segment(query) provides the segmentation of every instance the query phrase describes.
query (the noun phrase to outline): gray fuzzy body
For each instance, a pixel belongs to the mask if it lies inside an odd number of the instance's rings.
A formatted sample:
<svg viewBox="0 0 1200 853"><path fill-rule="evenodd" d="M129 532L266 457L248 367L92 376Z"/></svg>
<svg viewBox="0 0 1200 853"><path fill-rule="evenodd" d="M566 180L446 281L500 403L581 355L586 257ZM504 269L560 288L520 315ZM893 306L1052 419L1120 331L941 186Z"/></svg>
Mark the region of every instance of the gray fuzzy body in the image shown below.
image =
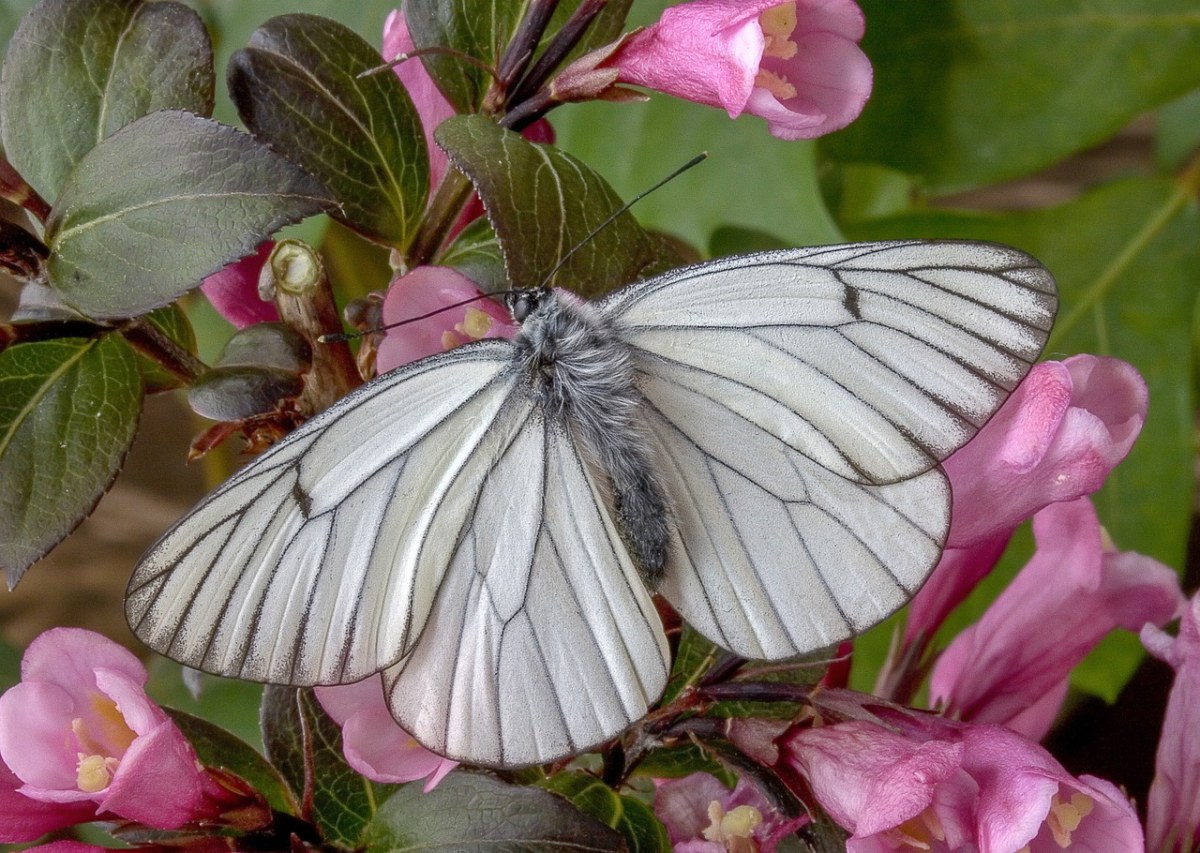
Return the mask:
<svg viewBox="0 0 1200 853"><path fill-rule="evenodd" d="M514 365L530 384L533 396L548 419L564 424L593 465L608 477L617 527L636 565L651 590L655 589L663 576L672 521L663 490L656 477L647 445L636 418L643 399L634 382L634 370L628 346L621 341L610 319L588 303L570 300L551 290L521 291L510 302L510 310L523 327L515 339Z"/></svg>

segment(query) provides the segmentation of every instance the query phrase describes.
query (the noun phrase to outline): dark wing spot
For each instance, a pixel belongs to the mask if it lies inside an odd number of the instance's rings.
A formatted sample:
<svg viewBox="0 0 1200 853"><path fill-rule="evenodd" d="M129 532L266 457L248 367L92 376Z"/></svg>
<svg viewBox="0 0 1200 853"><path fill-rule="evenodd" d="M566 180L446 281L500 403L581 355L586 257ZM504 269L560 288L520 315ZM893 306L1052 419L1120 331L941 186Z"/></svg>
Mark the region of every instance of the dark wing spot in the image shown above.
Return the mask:
<svg viewBox="0 0 1200 853"><path fill-rule="evenodd" d="M292 496L299 507L305 519L309 519L312 506L312 500L309 494L303 488L297 480L292 487Z"/></svg>
<svg viewBox="0 0 1200 853"><path fill-rule="evenodd" d="M859 292L857 288L849 285L844 285L844 292L843 305L847 312L856 320L862 320L859 304Z"/></svg>

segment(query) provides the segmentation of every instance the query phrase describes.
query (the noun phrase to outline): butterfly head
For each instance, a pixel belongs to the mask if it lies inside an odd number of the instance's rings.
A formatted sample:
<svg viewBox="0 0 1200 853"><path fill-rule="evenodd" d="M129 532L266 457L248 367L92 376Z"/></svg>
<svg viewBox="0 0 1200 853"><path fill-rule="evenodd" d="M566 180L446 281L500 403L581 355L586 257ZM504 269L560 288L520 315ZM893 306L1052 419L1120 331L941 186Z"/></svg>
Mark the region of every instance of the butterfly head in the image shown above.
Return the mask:
<svg viewBox="0 0 1200 853"><path fill-rule="evenodd" d="M528 318L546 305L550 299L551 289L547 287L537 287L539 288L518 289L510 291L505 295L505 305L516 323L523 323Z"/></svg>

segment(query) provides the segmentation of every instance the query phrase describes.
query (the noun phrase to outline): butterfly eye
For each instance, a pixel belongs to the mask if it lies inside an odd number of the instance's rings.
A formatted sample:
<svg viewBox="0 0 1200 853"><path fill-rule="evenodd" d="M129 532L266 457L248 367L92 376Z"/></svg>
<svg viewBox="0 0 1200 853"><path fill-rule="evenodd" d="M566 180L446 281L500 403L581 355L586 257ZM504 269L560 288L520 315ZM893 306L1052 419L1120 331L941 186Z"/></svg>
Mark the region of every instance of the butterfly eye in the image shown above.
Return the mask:
<svg viewBox="0 0 1200 853"><path fill-rule="evenodd" d="M519 323L524 322L532 312L538 308L540 292L533 290L520 290L509 293L506 297L506 306L515 321Z"/></svg>

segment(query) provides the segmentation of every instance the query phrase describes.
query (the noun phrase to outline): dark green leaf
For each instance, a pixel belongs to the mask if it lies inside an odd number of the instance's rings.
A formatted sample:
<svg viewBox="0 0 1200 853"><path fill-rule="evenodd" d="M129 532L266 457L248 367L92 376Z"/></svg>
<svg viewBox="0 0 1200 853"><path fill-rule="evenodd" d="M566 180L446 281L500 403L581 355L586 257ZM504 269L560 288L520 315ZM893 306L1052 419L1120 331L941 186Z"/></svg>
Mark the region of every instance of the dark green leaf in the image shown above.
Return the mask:
<svg viewBox="0 0 1200 853"><path fill-rule="evenodd" d="M1200 87L1160 109L1156 118L1156 158L1161 166L1166 169L1181 168L1189 158L1200 152Z"/></svg>
<svg viewBox="0 0 1200 853"><path fill-rule="evenodd" d="M376 784L359 775L344 761L340 730L321 708L311 690L269 686L264 689L262 712L263 737L267 756L296 792L305 791L305 764L311 766L313 775L313 811L311 816L327 840L353 848L360 847L366 827L375 825L376 811L396 786Z"/></svg>
<svg viewBox="0 0 1200 853"><path fill-rule="evenodd" d="M181 3L134 0L43 0L25 18L11 41L0 85L4 147L10 161L42 196L52 201L79 160L99 142L133 120L157 110L178 109L208 115L213 107L214 81L212 48L205 27L196 13Z"/></svg>
<svg viewBox="0 0 1200 853"><path fill-rule="evenodd" d="M689 626L685 622L669 681L660 704L667 704L675 699L682 690L695 684L722 655L722 650Z"/></svg>
<svg viewBox="0 0 1200 853"><path fill-rule="evenodd" d="M207 371L188 388L188 405L198 414L215 421L236 422L278 411L282 401L295 398L302 392L304 385L302 378L294 372L274 367L247 365L215 367Z"/></svg>
<svg viewBox="0 0 1200 853"><path fill-rule="evenodd" d="M932 191L947 191L981 185L1031 172L1104 139L1134 117L1200 85L1200 24L1194 0L1012 0L1003 4L945 0L923 4L918 15L910 5L889 0L864 0L862 4L868 25L863 47L875 67L874 93L861 117L845 130L825 140L827 150L840 160L879 162L910 173L923 175Z"/></svg>
<svg viewBox="0 0 1200 853"><path fill-rule="evenodd" d="M1054 359L1081 352L1119 357L1139 368L1150 389L1149 415L1134 449L1094 498L1101 520L1120 549L1144 552L1172 566L1183 565L1192 509L1193 480L1191 473L1193 430L1190 394L1190 335L1197 272L1200 268L1200 224L1195 209L1184 201L1186 193L1168 180L1132 179L1099 188L1070 203L1047 210L985 216L951 212L916 214L854 227L854 237L868 239L929 236L992 240L1016 245L1041 259L1058 279L1061 293L1059 319L1047 351ZM1126 634L1106 642L1106 659L1090 658L1077 672L1077 685L1105 696L1114 696L1142 655L1136 637ZM886 636L872 642L886 646Z"/></svg>
<svg viewBox="0 0 1200 853"><path fill-rule="evenodd" d="M195 749L199 761L206 766L231 772L247 782L262 795L274 810L294 815L299 811L294 795L276 769L252 747L230 732L204 719L167 706L166 711Z"/></svg>
<svg viewBox="0 0 1200 853"><path fill-rule="evenodd" d="M259 243L280 226L316 212L332 203L316 181L244 133L188 113L163 111L136 120L86 154L62 190L47 226L46 240L52 251L49 267L52 283L68 303L94 318L119 318L141 313L171 301L226 264L253 252Z"/></svg>
<svg viewBox="0 0 1200 853"><path fill-rule="evenodd" d="M479 116L458 116L445 121L435 135L456 166L471 178L486 207L504 255L508 278L516 287L540 285L570 249L583 245L556 273L552 283L590 298L632 281L657 262L661 245L647 234L627 211L585 243L593 230L620 206L621 201L603 179L587 166L556 148L531 143Z"/></svg>
<svg viewBox="0 0 1200 853"><path fill-rule="evenodd" d="M368 830L365 840L368 851L494 851L498 853L552 853L556 851L616 851L624 848L621 835L584 814L563 799L536 788L509 785L487 775L455 771L447 777L432 791L424 794L420 784L405 785L383 804Z"/></svg>
<svg viewBox="0 0 1200 853"><path fill-rule="evenodd" d="M117 475L135 433L141 408L142 386L135 353L122 338L113 334L97 339L68 338L14 345L0 353L0 484L0 558L10 587L16 584L26 569L71 532L90 512Z"/></svg>
<svg viewBox="0 0 1200 853"><path fill-rule="evenodd" d="M312 358L312 350L307 340L292 328L281 323L255 323L239 330L228 340L214 364L219 367L269 366L295 374L301 374L310 369Z"/></svg>
<svg viewBox="0 0 1200 853"><path fill-rule="evenodd" d="M146 318L148 322L186 351L194 355L196 351L196 340L194 331L184 311L177 305L169 305L148 314ZM182 382L179 377L163 368L152 360L139 353L139 362L142 372L144 386L147 394L157 393L182 387Z"/></svg>
<svg viewBox="0 0 1200 853"><path fill-rule="evenodd" d="M706 772L717 777L730 788L736 783L736 778L724 765L696 743L687 743L682 745L656 749L647 754L635 769L635 776L654 778L681 778L696 772Z"/></svg>
<svg viewBox="0 0 1200 853"><path fill-rule="evenodd" d="M509 0L408 0L405 6L406 21L416 48L439 47L466 54L494 70L517 29L530 2L513 2ZM433 54L421 58L439 88L460 114L477 111L492 80L486 71L451 54ZM611 0L592 23L568 59L614 40L621 32L631 0ZM543 44L549 43L580 5L583 0L562 0L552 16L543 37Z"/></svg>
<svg viewBox="0 0 1200 853"><path fill-rule="evenodd" d="M565 797L577 806L581 811L620 833L624 837L630 853L659 852L669 853L672 848L665 828L646 803L632 796L619 794L595 776L581 772L557 774L547 779L543 787Z"/></svg>
<svg viewBox="0 0 1200 853"><path fill-rule="evenodd" d="M519 22L525 3L508 0L409 0L405 5L405 14L410 34L417 48L437 47L448 48L475 58L494 70L509 38ZM479 107L490 82L487 72L452 55L441 54L421 58L426 68L442 92L459 113L473 112Z"/></svg>
<svg viewBox="0 0 1200 853"><path fill-rule="evenodd" d="M737 226L721 226L714 231L709 241L709 255L714 258L790 247L787 242L765 231Z"/></svg>
<svg viewBox="0 0 1200 853"><path fill-rule="evenodd" d="M456 269L474 281L483 292L494 293L511 288L504 267L504 260L496 234L490 223L485 217L481 217L463 229L439 260L439 264Z"/></svg>
<svg viewBox="0 0 1200 853"><path fill-rule="evenodd" d="M248 47L233 55L229 68L229 87L240 114L250 131L317 178L340 202L331 214L354 230L404 249L424 208L429 190L429 162L420 120L404 86L394 73L378 73L359 79L358 74L381 65L380 54L352 30L334 21L312 15L294 14L274 18L255 31Z"/></svg>

